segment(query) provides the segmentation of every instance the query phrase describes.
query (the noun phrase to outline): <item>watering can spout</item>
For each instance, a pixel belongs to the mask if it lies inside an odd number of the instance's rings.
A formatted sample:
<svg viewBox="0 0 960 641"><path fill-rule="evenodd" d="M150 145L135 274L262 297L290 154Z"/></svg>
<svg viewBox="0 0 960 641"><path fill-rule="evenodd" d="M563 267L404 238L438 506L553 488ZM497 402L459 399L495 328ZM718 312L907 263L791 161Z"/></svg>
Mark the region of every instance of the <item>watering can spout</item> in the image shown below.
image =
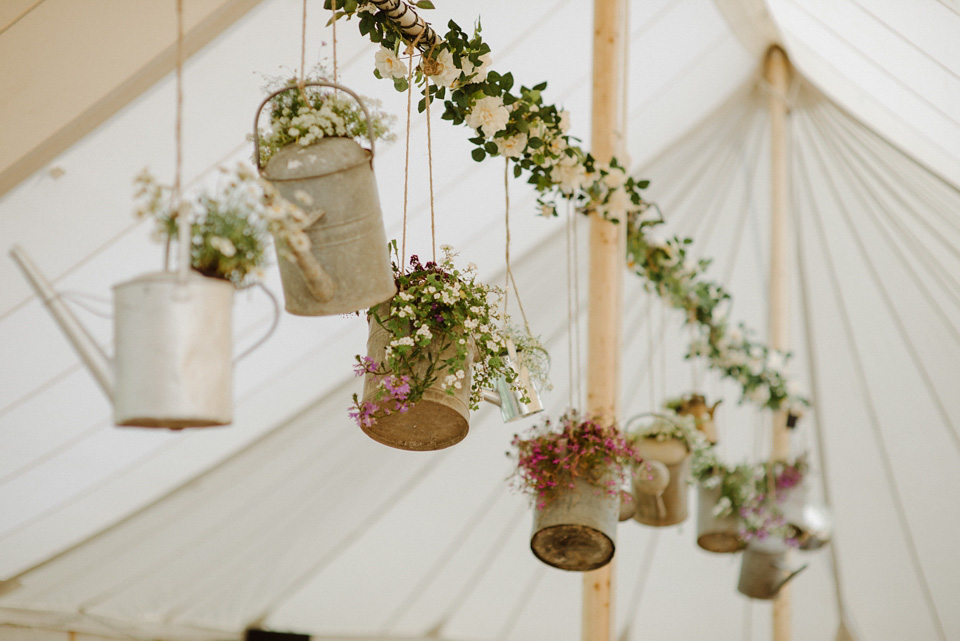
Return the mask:
<svg viewBox="0 0 960 641"><path fill-rule="evenodd" d="M47 307L51 314L109 399L113 400L114 384L114 375L112 365L110 360L86 329L68 308L51 284L43 275L24 250L18 245L14 245L9 254L22 270L32 288Z"/></svg>
<svg viewBox="0 0 960 641"><path fill-rule="evenodd" d="M773 590L774 594L778 593L782 588L798 574L802 571L807 568L807 564L804 564L791 572L777 584Z"/></svg>
<svg viewBox="0 0 960 641"><path fill-rule="evenodd" d="M482 394L483 400L500 407L502 406L502 403L500 395L497 391L489 389L483 389Z"/></svg>

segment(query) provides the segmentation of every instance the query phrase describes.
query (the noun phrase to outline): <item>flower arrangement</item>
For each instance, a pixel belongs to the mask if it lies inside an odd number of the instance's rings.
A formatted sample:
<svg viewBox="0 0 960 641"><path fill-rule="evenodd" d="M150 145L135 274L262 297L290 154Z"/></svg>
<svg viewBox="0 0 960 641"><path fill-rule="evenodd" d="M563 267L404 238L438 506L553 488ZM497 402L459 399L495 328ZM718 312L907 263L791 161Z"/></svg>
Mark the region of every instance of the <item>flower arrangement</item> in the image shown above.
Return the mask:
<svg viewBox="0 0 960 641"><path fill-rule="evenodd" d="M595 419L580 415L576 410L570 409L562 415L555 424L549 419L529 430L524 436L514 435L512 442L515 451L507 455L516 458L516 468L511 478L514 487L532 497L538 509L545 507L555 496L556 492L566 487L572 487L573 478L582 478L612 496L619 495L634 466L643 463L633 446L615 425L604 426Z"/></svg>
<svg viewBox="0 0 960 641"><path fill-rule="evenodd" d="M466 378L468 353L473 353L473 372L471 377L469 405L472 410L478 407L484 388L490 387L494 379L501 377L512 383L516 375L502 357L505 349L504 337L496 329L501 320L498 307L502 294L499 288L476 281L476 266L471 263L462 272L453 265L454 252L449 245L442 245L443 257L439 264L432 262L422 264L417 256L411 256L409 270L402 270L398 258L392 263L398 292L389 302L368 311L368 316L391 335L384 362L377 362L368 356L357 356L356 375L372 374L379 380L374 400L361 401L355 393L351 416L361 426L370 426L379 417L391 412L405 412L422 398L424 391L436 383L451 396L463 387ZM430 355L443 353L452 348L452 356L436 360ZM394 240L390 246L397 257L397 244Z"/></svg>
<svg viewBox="0 0 960 641"><path fill-rule="evenodd" d="M707 489L720 488L720 496L712 511L713 516L720 518L739 515L742 508L747 505L756 494L756 474L753 466L742 464L731 467L720 461L712 447L703 447L695 450L691 462L691 475L694 482Z"/></svg>
<svg viewBox="0 0 960 641"><path fill-rule="evenodd" d="M562 200L576 202L582 211L595 213L612 221L627 220L628 262L668 304L687 313L687 321L700 327L702 337L690 349L689 356L706 355L710 366L743 385L743 399L774 410L783 409L798 417L807 402L783 370L788 354L774 351L749 338L746 329L731 329L722 313L729 296L720 286L700 278L710 261L694 261L686 256L686 246L693 242L688 238L661 241L646 235L646 228L664 223L655 207L646 202L640 193L650 182L633 178L617 158L605 165L575 144L577 140L569 136L570 113L542 101L545 82L512 93L514 81L511 73L502 74L490 69L492 50L482 39L480 24L470 36L454 20L438 44L428 51L414 72L417 84L428 78L434 84L427 86L431 100L443 100L445 120L468 126L474 131L472 157L479 162L487 156L503 156L514 161L514 177L523 176L541 193L538 199L541 215L553 216ZM376 60L376 76L392 80L397 90L408 90L408 69L398 55L405 38L397 25L367 0L326 0L325 7L335 11L335 18L358 18L359 32L382 46ZM433 8L426 0L416 4L421 8Z"/></svg>
<svg viewBox="0 0 960 641"><path fill-rule="evenodd" d="M158 183L147 169L135 177L136 215L141 218L150 217L156 222L154 237L161 242L167 242L178 237L177 211L190 217L192 234L191 251L191 267L205 276L229 280L239 287L261 277L269 233L273 233L294 251L306 251L310 245L309 239L302 230L307 220L299 207L282 198L270 184L260 179L250 167L240 162L235 171L221 170L223 179L214 193L204 193L192 202L182 202L178 208L171 203L172 188Z"/></svg>
<svg viewBox="0 0 960 641"><path fill-rule="evenodd" d="M373 131L368 131L367 120L358 102L348 95L331 88L309 87L302 89L295 87L278 94L270 100L270 126L259 135L260 164L264 165L280 148L290 144L297 144L304 147L314 143L325 137L367 138L392 140L393 136L390 130L396 118L383 112L380 102L374 99L361 97L370 115ZM264 90L269 93L298 84L298 78L270 78ZM323 66L318 66L311 71L304 82L329 81Z"/></svg>

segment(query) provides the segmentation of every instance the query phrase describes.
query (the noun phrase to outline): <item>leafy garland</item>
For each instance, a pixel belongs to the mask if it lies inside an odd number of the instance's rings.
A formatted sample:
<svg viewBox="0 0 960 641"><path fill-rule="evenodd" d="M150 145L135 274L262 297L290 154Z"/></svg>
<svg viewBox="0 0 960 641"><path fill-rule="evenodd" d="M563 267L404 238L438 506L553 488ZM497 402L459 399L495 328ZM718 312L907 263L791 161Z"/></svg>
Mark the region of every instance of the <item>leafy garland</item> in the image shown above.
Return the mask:
<svg viewBox="0 0 960 641"><path fill-rule="evenodd" d="M808 401L799 394L783 370L790 354L772 350L752 338L745 326L731 327L723 311L730 295L719 285L702 277L709 260L692 261L685 254L691 238L657 240L645 230L665 222L640 193L650 182L633 178L616 158L604 164L574 143L578 140L566 134L570 125L569 113L542 101L547 82L513 92L514 80L511 73L501 74L490 69L490 46L481 39L479 23L471 37L452 19L441 42L427 51L414 73L417 85L428 77L427 91L431 101L443 101L443 118L474 129L472 157L477 161L497 155L514 160L514 177L525 176L539 193L540 214L555 217L560 200L575 202L584 213L595 213L613 222L627 221L627 264L673 307L686 312L686 322L695 326L699 334L686 357L705 356L710 366L742 386L743 398L760 406L800 416ZM407 69L399 54L405 40L397 25L367 0L325 0L326 8L334 10L334 19L357 17L360 33L382 47L377 56L375 76L390 79L398 91L408 90ZM420 8L433 8L428 2L419 2ZM424 98L418 108L424 111Z"/></svg>

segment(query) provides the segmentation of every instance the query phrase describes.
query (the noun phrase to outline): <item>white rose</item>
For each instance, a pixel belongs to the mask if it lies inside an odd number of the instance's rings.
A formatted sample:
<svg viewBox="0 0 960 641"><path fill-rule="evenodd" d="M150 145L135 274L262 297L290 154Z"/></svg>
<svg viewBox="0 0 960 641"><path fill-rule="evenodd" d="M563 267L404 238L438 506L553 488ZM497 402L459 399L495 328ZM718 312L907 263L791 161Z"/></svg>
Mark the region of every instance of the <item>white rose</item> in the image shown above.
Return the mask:
<svg viewBox="0 0 960 641"><path fill-rule="evenodd" d="M495 96L485 96L476 102L466 119L467 125L475 129L488 139L506 127L509 120L509 112L503 103L502 98Z"/></svg>
<svg viewBox="0 0 960 641"><path fill-rule="evenodd" d="M559 111L559 120L558 127L562 133L566 133L569 129L571 125L570 117L570 113L566 110Z"/></svg>
<svg viewBox="0 0 960 641"><path fill-rule="evenodd" d="M437 66L437 73L429 76L434 83L446 87L451 87L460 75L461 71L454 63L453 56L449 50L443 50L435 59Z"/></svg>
<svg viewBox="0 0 960 641"><path fill-rule="evenodd" d="M519 133L506 139L500 138L496 139L499 154L508 158L517 158L521 157L526 148L527 140L527 134Z"/></svg>

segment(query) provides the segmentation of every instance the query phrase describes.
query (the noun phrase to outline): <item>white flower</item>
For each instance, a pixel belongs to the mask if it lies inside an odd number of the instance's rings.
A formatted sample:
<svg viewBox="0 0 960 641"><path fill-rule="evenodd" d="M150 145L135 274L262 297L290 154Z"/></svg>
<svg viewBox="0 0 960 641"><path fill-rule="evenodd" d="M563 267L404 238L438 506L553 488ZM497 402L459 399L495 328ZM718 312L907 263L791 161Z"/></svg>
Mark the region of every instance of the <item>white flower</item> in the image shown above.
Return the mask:
<svg viewBox="0 0 960 641"><path fill-rule="evenodd" d="M559 113L559 121L558 126L561 132L565 134L569 129L571 124L570 117L570 113L566 110L561 110Z"/></svg>
<svg viewBox="0 0 960 641"><path fill-rule="evenodd" d="M492 59L489 52L480 56L480 65L476 66L466 57L462 58L462 69L464 73L469 79L469 82L483 82L486 80ZM477 74L472 78L468 77L472 74Z"/></svg>
<svg viewBox="0 0 960 641"><path fill-rule="evenodd" d="M446 87L451 87L460 75L461 71L454 63L452 53L448 50L443 50L434 60L437 66L437 73L429 76L434 83Z"/></svg>
<svg viewBox="0 0 960 641"><path fill-rule="evenodd" d="M409 73L406 64L397 56L395 52L382 46L375 56L375 66L377 70L382 78L399 78L404 77Z"/></svg>
<svg viewBox="0 0 960 641"><path fill-rule="evenodd" d="M466 120L467 125L475 129L480 133L488 138L505 128L509 120L509 112L499 96L486 96L476 101Z"/></svg>
<svg viewBox="0 0 960 641"><path fill-rule="evenodd" d="M718 517L728 514L732 508L732 503L729 497L723 496L715 505L712 511L713 516Z"/></svg>
<svg viewBox="0 0 960 641"><path fill-rule="evenodd" d="M566 156L551 170L550 177L553 182L557 184L563 193L569 194L576 190L581 188L585 178L585 172L583 167L575 157Z"/></svg>
<svg viewBox="0 0 960 641"><path fill-rule="evenodd" d="M633 208L633 203L628 193L621 186L611 192L606 203L606 209L608 213L614 216L624 216L629 210Z"/></svg>
<svg viewBox="0 0 960 641"><path fill-rule="evenodd" d="M517 158L521 157L526 148L528 137L522 132L508 138L499 138L495 139L499 154L508 158Z"/></svg>
<svg viewBox="0 0 960 641"><path fill-rule="evenodd" d="M769 388L765 385L760 385L746 394L746 399L759 405L765 405L770 399L770 393Z"/></svg>
<svg viewBox="0 0 960 641"><path fill-rule="evenodd" d="M767 368L774 371L780 371L783 367L785 363L785 359L782 352L775 350L771 350L768 354L766 364Z"/></svg>
<svg viewBox="0 0 960 641"><path fill-rule="evenodd" d="M603 183L610 189L616 189L622 186L627 181L627 175L621 168L610 168L607 173L602 179Z"/></svg>
<svg viewBox="0 0 960 641"><path fill-rule="evenodd" d="M226 257L233 257L236 253L236 248L230 240L219 236L212 236L209 241L210 246Z"/></svg>

